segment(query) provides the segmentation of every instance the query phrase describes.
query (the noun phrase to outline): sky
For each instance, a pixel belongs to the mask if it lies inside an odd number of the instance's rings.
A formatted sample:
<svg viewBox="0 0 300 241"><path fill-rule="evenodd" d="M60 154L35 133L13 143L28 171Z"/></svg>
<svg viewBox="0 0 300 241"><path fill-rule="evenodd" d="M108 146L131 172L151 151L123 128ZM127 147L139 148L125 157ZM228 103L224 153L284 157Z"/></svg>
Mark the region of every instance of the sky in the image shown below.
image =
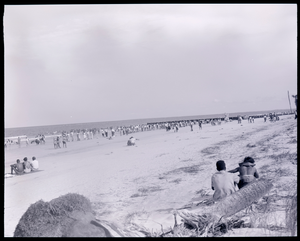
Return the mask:
<svg viewBox="0 0 300 241"><path fill-rule="evenodd" d="M128 4L108 5L6 5L4 9L3 25L4 31L4 104L5 128L134 119L186 116L281 109L289 109L288 94L289 90L292 108L296 108L291 94L297 94L297 4Z"/></svg>

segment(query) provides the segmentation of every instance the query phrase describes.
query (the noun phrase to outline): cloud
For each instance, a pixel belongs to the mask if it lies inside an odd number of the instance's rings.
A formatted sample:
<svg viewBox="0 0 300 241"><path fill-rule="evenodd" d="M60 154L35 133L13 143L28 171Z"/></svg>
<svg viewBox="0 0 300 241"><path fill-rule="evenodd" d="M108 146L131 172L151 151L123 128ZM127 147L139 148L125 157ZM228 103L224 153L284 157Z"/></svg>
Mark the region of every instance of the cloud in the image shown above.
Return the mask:
<svg viewBox="0 0 300 241"><path fill-rule="evenodd" d="M22 97L18 94L24 90L30 97L38 92L38 96L43 97L42 101L54 103L60 114L67 110L74 110L68 118L72 113L73 121L83 122L81 113L92 122L98 120L90 106L96 106L104 119L124 119L143 117L191 115L200 112L217 113L226 109L234 112L253 108L251 101L256 100L256 108L268 108L286 105L283 100L260 102L261 95L267 99L276 96L286 95L286 90L297 90L297 5L244 4L239 5L231 4L197 4L119 5L57 5L6 6L4 18L5 71L6 99L11 109L7 116L9 124L17 122L18 103L22 102ZM41 106L27 98L26 103L32 113L38 113ZM131 105L126 105L128 96L132 99ZM56 99L52 97L53 90L56 94Z"/></svg>

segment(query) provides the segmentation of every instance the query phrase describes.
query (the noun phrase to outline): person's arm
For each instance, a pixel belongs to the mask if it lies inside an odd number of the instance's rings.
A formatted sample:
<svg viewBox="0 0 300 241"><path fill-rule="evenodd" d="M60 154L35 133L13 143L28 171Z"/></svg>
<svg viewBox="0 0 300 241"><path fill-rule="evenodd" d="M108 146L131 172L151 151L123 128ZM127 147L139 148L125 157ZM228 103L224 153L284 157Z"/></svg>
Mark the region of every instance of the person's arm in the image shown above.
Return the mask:
<svg viewBox="0 0 300 241"><path fill-rule="evenodd" d="M234 185L237 185L239 183L240 179L237 175L234 175L233 182L234 180Z"/></svg>
<svg viewBox="0 0 300 241"><path fill-rule="evenodd" d="M259 175L255 167L254 177L257 178L259 178Z"/></svg>
<svg viewBox="0 0 300 241"><path fill-rule="evenodd" d="M212 176L211 181L211 187L213 191L214 189L214 176Z"/></svg>
<svg viewBox="0 0 300 241"><path fill-rule="evenodd" d="M227 172L231 173L234 173L239 172L239 167L236 168L229 171Z"/></svg>

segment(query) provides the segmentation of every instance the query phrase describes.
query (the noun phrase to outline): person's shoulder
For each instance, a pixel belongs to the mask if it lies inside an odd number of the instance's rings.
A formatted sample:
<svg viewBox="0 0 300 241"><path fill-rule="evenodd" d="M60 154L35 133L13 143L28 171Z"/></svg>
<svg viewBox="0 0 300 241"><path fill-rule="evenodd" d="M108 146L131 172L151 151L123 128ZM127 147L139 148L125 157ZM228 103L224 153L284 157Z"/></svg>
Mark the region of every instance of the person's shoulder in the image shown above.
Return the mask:
<svg viewBox="0 0 300 241"><path fill-rule="evenodd" d="M216 172L212 174L212 178L213 178L219 174L221 173L218 172Z"/></svg>

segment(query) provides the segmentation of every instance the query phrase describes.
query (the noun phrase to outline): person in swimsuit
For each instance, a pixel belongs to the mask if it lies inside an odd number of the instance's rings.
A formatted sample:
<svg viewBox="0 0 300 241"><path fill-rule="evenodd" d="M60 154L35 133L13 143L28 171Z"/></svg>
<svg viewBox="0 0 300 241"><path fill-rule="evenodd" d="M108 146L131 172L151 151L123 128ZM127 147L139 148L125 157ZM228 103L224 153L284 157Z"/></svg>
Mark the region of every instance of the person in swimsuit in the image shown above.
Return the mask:
<svg viewBox="0 0 300 241"><path fill-rule="evenodd" d="M30 162L27 161L27 157L26 157L22 160L24 160L23 164L24 168L24 172L27 173L31 172L32 167L30 163Z"/></svg>
<svg viewBox="0 0 300 241"><path fill-rule="evenodd" d="M227 172L232 173L234 173L239 172L240 180L238 184L238 187L241 188L255 180L255 178L259 178L259 175L256 168L253 166L255 166L254 162L255 163L254 159L251 157L245 157L244 161L241 163L239 163L239 167L236 168Z"/></svg>
<svg viewBox="0 0 300 241"><path fill-rule="evenodd" d="M23 174L24 172L24 167L22 162L21 164L19 159L16 160L17 163L12 165L11 166L11 173L12 175L14 170L16 174L19 175Z"/></svg>

